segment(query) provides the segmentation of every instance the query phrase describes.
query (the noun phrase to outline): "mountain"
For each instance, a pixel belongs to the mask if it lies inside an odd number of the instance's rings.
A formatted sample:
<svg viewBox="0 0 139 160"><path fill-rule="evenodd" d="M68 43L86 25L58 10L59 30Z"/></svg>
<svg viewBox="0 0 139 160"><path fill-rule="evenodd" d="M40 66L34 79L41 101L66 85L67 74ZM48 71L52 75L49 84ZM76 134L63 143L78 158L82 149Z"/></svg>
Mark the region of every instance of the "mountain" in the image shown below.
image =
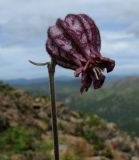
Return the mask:
<svg viewBox="0 0 139 160"><path fill-rule="evenodd" d="M3 160L49 160L53 159L53 146L51 120L51 108L50 103L48 98L37 97L33 97L24 91L20 89L15 89L1 82L0 83L0 159ZM127 134L119 129L116 124L107 122L102 119L94 114L89 114L82 112L78 112L70 111L62 102L57 102L57 112L59 133L60 153L60 159L63 160L130 160L137 160L139 157L139 138L131 137Z"/></svg>
<svg viewBox="0 0 139 160"><path fill-rule="evenodd" d="M37 84L44 83L48 82L48 78L44 77L40 78L32 79L23 79L25 78L18 79L10 79L4 80L5 82L9 84L14 86L23 85ZM73 81L75 78L71 76L67 76L63 75L64 76L58 76L54 79L56 79L56 81L65 82ZM107 80L112 81L110 80L118 79L124 76L118 75L112 75L114 76L109 76L108 75Z"/></svg>
<svg viewBox="0 0 139 160"><path fill-rule="evenodd" d="M139 136L139 124L138 126L139 120L139 78L137 77L127 77L129 78L119 79L115 80L110 83L107 83L102 89L98 90L91 90L85 94L83 96L78 93L73 93L64 100L62 101L67 103L67 105L71 106L71 109L78 110L76 111L83 110L82 111L95 113L104 118L105 119L115 122L122 129L133 135Z"/></svg>
<svg viewBox="0 0 139 160"><path fill-rule="evenodd" d="M17 85L21 86L19 85L25 85L36 84L37 83L38 84L43 83L47 83L48 82L48 78L37 78L35 79L13 79L5 80L5 82L9 84L15 86L13 85L19 86Z"/></svg>
<svg viewBox="0 0 139 160"><path fill-rule="evenodd" d="M41 77L43 78L29 79L22 79L24 78L20 79L12 79L4 80L5 82L9 84L15 86L13 85L17 86L20 85L18 86L23 85L38 84L47 83L48 82L48 78L47 78ZM73 80L73 78L69 76L58 76L57 75L56 80L59 81L63 82L64 80L64 82Z"/></svg>
<svg viewBox="0 0 139 160"><path fill-rule="evenodd" d="M67 81L60 81L56 80L56 94L57 100L61 101L70 107L71 110L80 111L97 114L103 118L114 122L122 129L129 133L129 134L139 136L139 124L138 126L139 120L139 77L135 76L129 77L123 77L117 76L110 79L111 78L106 78L106 81L102 89L97 90L93 90L92 87L86 94L85 92L82 96L79 92L80 84L80 79ZM44 83L37 83L18 85L13 85L17 87L23 88L33 95L36 96L48 96L49 92L49 87L48 82Z"/></svg>

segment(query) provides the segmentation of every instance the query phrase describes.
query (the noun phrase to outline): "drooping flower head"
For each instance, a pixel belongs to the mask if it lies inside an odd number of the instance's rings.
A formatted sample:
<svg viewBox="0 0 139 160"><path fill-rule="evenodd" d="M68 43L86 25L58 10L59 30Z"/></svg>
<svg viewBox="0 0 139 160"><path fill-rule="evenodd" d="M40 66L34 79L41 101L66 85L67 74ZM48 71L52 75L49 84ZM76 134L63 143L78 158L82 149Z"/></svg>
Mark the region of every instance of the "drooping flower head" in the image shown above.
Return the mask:
<svg viewBox="0 0 139 160"><path fill-rule="evenodd" d="M70 69L75 70L75 76L78 77L81 73L82 79L81 77L82 85L80 89L81 93L85 90L86 92L91 85L93 82L94 89L98 89L99 88L103 85L105 78L105 77L102 73L106 68L107 72L110 72L113 70L115 65L115 61L108 58L102 56L100 52L101 44L100 34L98 29L94 21L88 16L84 14L72 15L74 14L70 14L66 16L65 20L58 19L55 25L50 27L48 30L48 39L46 43L46 48L48 52L51 57L55 62L57 64L65 68L69 68Z"/></svg>

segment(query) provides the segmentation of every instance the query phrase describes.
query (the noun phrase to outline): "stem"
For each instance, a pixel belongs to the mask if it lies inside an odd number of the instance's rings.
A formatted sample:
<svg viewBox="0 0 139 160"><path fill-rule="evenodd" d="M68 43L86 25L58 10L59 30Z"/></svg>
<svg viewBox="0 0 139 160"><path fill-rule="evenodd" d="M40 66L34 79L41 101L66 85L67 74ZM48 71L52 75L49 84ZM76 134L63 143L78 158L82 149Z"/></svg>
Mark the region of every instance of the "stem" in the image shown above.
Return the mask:
<svg viewBox="0 0 139 160"><path fill-rule="evenodd" d="M55 96L55 85L54 78L55 68L55 64L53 60L52 60L50 64L48 65L49 79L50 90L51 106L52 122L53 135L54 143L54 150L55 160L59 160L59 147L58 138L58 134L57 119L57 113L56 109Z"/></svg>

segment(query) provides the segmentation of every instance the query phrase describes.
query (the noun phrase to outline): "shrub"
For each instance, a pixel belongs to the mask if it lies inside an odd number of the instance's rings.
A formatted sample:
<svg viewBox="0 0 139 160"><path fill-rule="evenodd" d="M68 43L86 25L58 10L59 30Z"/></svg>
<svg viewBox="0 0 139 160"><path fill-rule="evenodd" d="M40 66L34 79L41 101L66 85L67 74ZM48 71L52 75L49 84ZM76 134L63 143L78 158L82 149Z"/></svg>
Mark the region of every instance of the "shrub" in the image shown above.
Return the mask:
<svg viewBox="0 0 139 160"><path fill-rule="evenodd" d="M96 115L90 115L89 118L90 121L89 122L90 125L93 126L100 126L98 125L102 124L102 120Z"/></svg>
<svg viewBox="0 0 139 160"><path fill-rule="evenodd" d="M33 131L30 131L24 128L17 127L15 128L11 128L7 130L1 134L0 143L0 149L2 150L6 150L6 149L10 150L14 150L16 152L21 152L27 150L34 150L33 143L34 141L33 140L34 136L37 136L37 132Z"/></svg>
<svg viewBox="0 0 139 160"><path fill-rule="evenodd" d="M105 142L103 138L97 136L93 131L87 130L82 132L82 136L91 143L94 144L95 149L98 150L104 149L105 145Z"/></svg>

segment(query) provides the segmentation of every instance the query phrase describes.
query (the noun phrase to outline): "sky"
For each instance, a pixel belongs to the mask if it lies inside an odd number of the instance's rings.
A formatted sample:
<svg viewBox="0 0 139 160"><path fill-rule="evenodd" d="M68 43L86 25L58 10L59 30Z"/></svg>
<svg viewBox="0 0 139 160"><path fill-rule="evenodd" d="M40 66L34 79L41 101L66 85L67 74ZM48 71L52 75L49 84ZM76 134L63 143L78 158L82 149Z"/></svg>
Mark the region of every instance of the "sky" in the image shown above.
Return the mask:
<svg viewBox="0 0 139 160"><path fill-rule="evenodd" d="M128 0L124 1L118 0L0 0L0 79L32 78L36 78L48 76L47 69L44 67L37 67L32 65L27 61L30 59L39 62L43 62L51 60L49 56L45 49L45 44L47 37L47 31L48 27L54 25L57 18L63 18L69 13L75 13L73 14L83 13L87 14L94 19L96 23L100 30L102 43L101 52L103 56L108 57L116 61L116 66L114 71L109 75L139 75L139 19L138 21L139 13L139 0ZM57 66L56 72L56 76L72 76L74 71L68 70Z"/></svg>

